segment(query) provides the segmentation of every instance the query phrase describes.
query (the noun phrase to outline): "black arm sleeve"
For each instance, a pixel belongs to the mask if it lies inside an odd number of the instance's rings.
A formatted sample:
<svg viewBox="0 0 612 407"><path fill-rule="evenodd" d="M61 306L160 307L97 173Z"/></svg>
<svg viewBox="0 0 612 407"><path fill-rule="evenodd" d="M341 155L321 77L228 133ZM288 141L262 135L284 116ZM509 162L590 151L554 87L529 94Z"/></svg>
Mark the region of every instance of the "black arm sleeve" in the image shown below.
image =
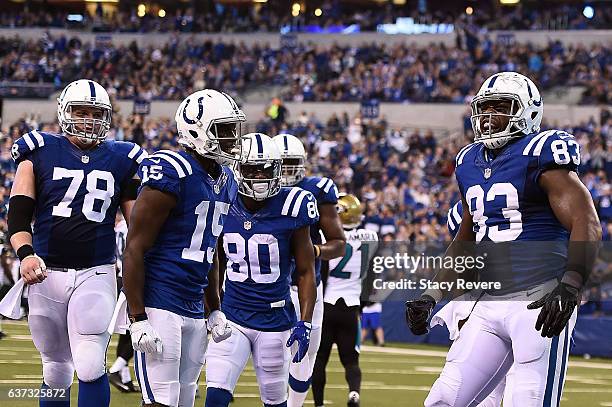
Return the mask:
<svg viewBox="0 0 612 407"><path fill-rule="evenodd" d="M8 228L9 236L12 236L16 233L23 231L32 234L31 224L35 205L35 201L33 198L23 195L15 195L9 199L8 222Z"/></svg>
<svg viewBox="0 0 612 407"><path fill-rule="evenodd" d="M140 180L132 178L124 183L122 187L121 196L121 200L135 200L137 196L140 184Z"/></svg>

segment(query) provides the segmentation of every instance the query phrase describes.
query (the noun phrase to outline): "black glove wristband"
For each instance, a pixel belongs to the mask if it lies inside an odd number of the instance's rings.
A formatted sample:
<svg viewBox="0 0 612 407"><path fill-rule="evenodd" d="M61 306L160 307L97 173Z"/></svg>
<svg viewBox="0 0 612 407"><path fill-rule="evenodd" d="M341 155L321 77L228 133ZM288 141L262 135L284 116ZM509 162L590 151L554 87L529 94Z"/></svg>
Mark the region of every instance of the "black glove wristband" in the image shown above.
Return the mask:
<svg viewBox="0 0 612 407"><path fill-rule="evenodd" d="M131 323L133 323L143 321L148 319L146 312L145 313L137 314L131 315L133 314L128 315L128 317Z"/></svg>
<svg viewBox="0 0 612 407"><path fill-rule="evenodd" d="M28 244L24 244L26 245L23 245L18 249L16 253L20 261L21 261L28 256L33 255L35 254L34 250L32 246Z"/></svg>

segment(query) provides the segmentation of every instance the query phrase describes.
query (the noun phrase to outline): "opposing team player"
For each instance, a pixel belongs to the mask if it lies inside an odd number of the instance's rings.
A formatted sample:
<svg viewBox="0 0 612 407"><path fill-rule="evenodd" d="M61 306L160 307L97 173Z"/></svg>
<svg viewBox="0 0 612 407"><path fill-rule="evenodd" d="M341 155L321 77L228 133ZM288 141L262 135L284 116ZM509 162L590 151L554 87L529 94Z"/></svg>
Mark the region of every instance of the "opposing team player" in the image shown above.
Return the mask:
<svg viewBox="0 0 612 407"><path fill-rule="evenodd" d="M33 130L15 142L11 153L18 166L11 194L8 221L12 244L21 260L20 274L28 286L29 324L33 340L42 357L43 371L43 388L70 389L75 369L79 380L79 406L109 406L110 390L105 369L105 358L109 337L107 330L116 300L114 223L118 206L125 213L130 213L137 192L138 182L135 178L138 165L147 154L138 146L127 142L104 141L111 124L112 109L107 91L96 82L84 79L69 83L58 99L58 118L63 134L43 133ZM67 397L53 405L70 405ZM52 402L41 398L40 405L45 406Z"/></svg>
<svg viewBox="0 0 612 407"><path fill-rule="evenodd" d="M359 406L361 378L361 371L359 365L360 337L361 333L359 319L362 285L367 274L370 261L376 251L378 239L376 232L365 229L358 229L363 219L361 204L356 196L348 194L340 194L337 206L337 210L344 229L347 242L345 255L339 259L334 259L329 262L329 271L324 296L324 309L321 345L317 354L312 379L312 384L315 406L323 406L326 377L325 370L334 342L337 346L340 360L345 370L345 377L349 385L348 406Z"/></svg>
<svg viewBox="0 0 612 407"><path fill-rule="evenodd" d="M237 185L232 171L225 165L240 159L240 146L237 126L246 118L231 97L215 90L205 89L188 96L180 105L176 114L179 143L184 149L178 152L162 150L147 158L139 168L142 185L132 213L123 263L123 282L128 305L132 343L135 351L135 368L145 404L161 406L192 406L207 344L207 322L215 342L225 339L232 334L220 309L216 245L230 207L237 195ZM204 319L205 313L204 300L210 313L208 321Z"/></svg>
<svg viewBox="0 0 612 407"><path fill-rule="evenodd" d="M472 241L492 247L491 243L514 242L505 246L505 252L520 251L509 259L490 255L480 275L481 281L495 279L502 284L502 290L482 295L449 351L445 367L433 386L425 402L426 406L468 406L482 401L498 384L513 363L515 371L512 393L513 406L557 406L561 399L567 364L570 335L575 323L581 289L587 279L596 254L595 243L601 239L601 228L590 194L576 174L580 159L579 146L571 134L556 130L539 132L543 109L539 91L531 80L516 72L502 72L487 79L472 102L472 121L476 142L463 148L456 158L456 175L465 210L459 231L449 250L453 254L461 241ZM431 289L419 300L407 302L406 316L412 332L420 334L427 332L427 318L444 293ZM550 250L542 250L536 241L548 241ZM435 279L448 279L449 272L440 272Z"/></svg>
<svg viewBox="0 0 612 407"><path fill-rule="evenodd" d="M320 344L323 315L323 288L321 282L321 260L330 260L344 256L346 241L335 206L338 198L337 188L331 179L311 176L306 178L306 153L302 142L295 136L288 134L281 134L272 138L281 152L283 160L282 186L296 186L312 193L317 201L318 209L320 216L319 222L310 228L310 234L314 246L315 260L315 272L317 288L317 300L313 314L311 338L307 357L299 364L291 364L289 383L290 387L288 403L289 407L301 407L307 395L316 356ZM296 307L296 313L300 314L295 275L292 279L292 299ZM326 240L323 245L321 232Z"/></svg>
<svg viewBox="0 0 612 407"><path fill-rule="evenodd" d="M296 342L298 350L292 361L296 363L306 356L316 295L314 268L314 255L309 228L319 220L316 201L312 194L297 187L281 187L281 157L277 147L269 136L258 133L244 135L243 146L244 161L238 163L236 172L239 183L239 196L228 215L218 249L220 269L226 270L224 286L223 309L232 328L233 335L223 342L210 344L206 357L207 407L227 407L240 375L251 355L264 406L287 406L287 386L291 353L289 346ZM296 323L296 315L290 294L291 273L295 267L301 313L300 320Z"/></svg>

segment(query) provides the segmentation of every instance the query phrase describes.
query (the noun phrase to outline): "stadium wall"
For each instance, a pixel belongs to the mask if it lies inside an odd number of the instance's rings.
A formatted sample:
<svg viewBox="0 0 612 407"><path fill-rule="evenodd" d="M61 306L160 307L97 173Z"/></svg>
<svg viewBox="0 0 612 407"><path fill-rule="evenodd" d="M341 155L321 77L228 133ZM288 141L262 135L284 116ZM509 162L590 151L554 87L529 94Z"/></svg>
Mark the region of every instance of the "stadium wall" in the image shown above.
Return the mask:
<svg viewBox="0 0 612 407"><path fill-rule="evenodd" d="M206 40L242 43L249 45L256 43L267 43L274 47L279 47L282 37L276 33L212 34L200 33L196 34L184 33L92 33L73 30L53 28L49 29L41 28L0 28L0 36L9 37L17 37L38 40L47 32L55 36L79 37L84 42L102 41L117 44L127 45L135 41L139 46L158 45L166 43L171 38L178 37L183 39L194 38L200 40ZM443 43L449 46L455 45L456 33L442 34L418 34L410 35L400 34L360 33L347 35L329 34L297 34L298 42L329 46L333 44L356 46L366 43L374 43L390 45L400 43L413 43L421 46L425 46L431 43ZM561 30L557 31L492 31L488 34L493 38L509 42L530 43L543 46L552 41L558 40L565 44L580 44L585 45L598 44L609 44L612 37L612 30Z"/></svg>
<svg viewBox="0 0 612 407"><path fill-rule="evenodd" d="M392 126L408 126L426 129L443 129L453 132L463 132L463 117L468 111L469 106L460 104L412 104L380 103L380 113ZM2 113L2 123L6 124L13 123L29 114L36 114L42 122L48 122L56 120L57 104L52 100L29 99L4 99ZM290 102L285 104L289 111L292 119L296 119L301 112L312 113L320 120L325 121L334 113L340 115L344 112L348 113L350 117L354 117L360 110L360 103L311 102L299 103ZM545 118L549 123L560 126L579 123L590 119L599 117L599 108L595 106L560 105L546 104L544 110ZM173 117L180 101L153 101L151 105L151 117ZM242 106L250 124L265 118L266 103L253 103ZM133 112L133 101L115 101L115 107L125 117Z"/></svg>

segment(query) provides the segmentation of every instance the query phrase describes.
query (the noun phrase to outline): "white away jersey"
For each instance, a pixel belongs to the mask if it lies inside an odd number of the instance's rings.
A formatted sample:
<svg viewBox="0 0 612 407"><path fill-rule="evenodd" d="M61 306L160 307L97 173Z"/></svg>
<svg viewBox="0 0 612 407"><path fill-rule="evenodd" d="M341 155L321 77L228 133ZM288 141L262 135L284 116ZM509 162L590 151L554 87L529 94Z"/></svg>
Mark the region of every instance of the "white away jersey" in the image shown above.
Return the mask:
<svg viewBox="0 0 612 407"><path fill-rule="evenodd" d="M334 305L338 299L343 298L347 306L359 305L362 286L362 281L366 276L369 263L377 248L378 244L378 236L376 232L366 229L353 229L349 231L345 231L345 236L347 241L345 255L341 258L334 259L329 261L329 273L323 301Z"/></svg>

